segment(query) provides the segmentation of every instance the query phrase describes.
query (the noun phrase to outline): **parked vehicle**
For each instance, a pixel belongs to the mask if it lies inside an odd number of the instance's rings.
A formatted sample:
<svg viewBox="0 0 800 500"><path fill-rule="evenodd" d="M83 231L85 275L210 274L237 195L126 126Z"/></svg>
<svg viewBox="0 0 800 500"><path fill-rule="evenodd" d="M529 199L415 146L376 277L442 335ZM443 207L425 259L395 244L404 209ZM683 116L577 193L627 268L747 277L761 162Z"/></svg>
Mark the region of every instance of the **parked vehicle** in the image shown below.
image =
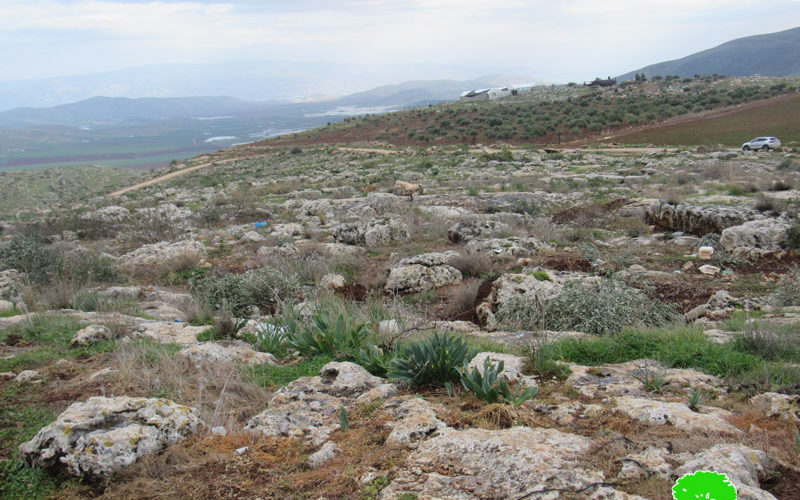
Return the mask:
<svg viewBox="0 0 800 500"><path fill-rule="evenodd" d="M765 136L755 138L747 142L742 145L742 150L746 151L755 150L760 150L767 151L771 149L780 148L781 146L781 141L775 137Z"/></svg>

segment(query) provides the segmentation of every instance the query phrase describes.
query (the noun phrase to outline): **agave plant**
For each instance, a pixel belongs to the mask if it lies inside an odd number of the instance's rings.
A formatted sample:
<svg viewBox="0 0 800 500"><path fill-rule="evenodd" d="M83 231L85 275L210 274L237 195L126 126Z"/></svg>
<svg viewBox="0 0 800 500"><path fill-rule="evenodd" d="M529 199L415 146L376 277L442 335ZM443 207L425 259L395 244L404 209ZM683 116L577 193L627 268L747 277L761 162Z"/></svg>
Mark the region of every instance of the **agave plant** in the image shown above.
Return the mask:
<svg viewBox="0 0 800 500"><path fill-rule="evenodd" d="M506 401L516 407L535 396L539 392L537 387L528 387L523 389L521 384L518 384L514 392L512 393L505 378L501 376L504 369L504 363L501 359L496 366L488 356L483 362L483 373L475 367L470 371L466 365L459 370L462 385L479 399L491 403Z"/></svg>
<svg viewBox="0 0 800 500"><path fill-rule="evenodd" d="M354 356L356 362L374 375L384 377L391 367L392 360L385 355L378 347L371 343L367 343L365 347L360 349Z"/></svg>
<svg viewBox="0 0 800 500"><path fill-rule="evenodd" d="M327 313L317 313L312 319L311 324L303 327L288 336L287 342L301 353L310 356L325 354L333 355L343 352L353 352L361 346L369 332L365 323L353 324L341 313L332 323Z"/></svg>
<svg viewBox="0 0 800 500"><path fill-rule="evenodd" d="M434 332L433 336L412 344L406 348L402 354L393 360L388 376L406 381L413 385L434 384L442 384L448 381L456 381L459 377L458 368L475 356L475 351L461 338L456 336Z"/></svg>

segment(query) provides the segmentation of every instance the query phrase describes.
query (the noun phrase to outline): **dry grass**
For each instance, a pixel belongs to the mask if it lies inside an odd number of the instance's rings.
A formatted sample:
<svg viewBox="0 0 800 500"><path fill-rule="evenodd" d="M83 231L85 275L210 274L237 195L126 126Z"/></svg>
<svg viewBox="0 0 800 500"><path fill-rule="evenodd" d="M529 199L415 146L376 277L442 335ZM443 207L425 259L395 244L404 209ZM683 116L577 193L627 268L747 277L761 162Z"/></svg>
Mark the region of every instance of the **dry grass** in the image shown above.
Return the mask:
<svg viewBox="0 0 800 500"><path fill-rule="evenodd" d="M221 425L234 432L240 430L249 418L266 407L270 395L269 391L245 379L235 366L214 364L195 365L184 358L176 356L173 350L157 344L147 343L131 343L120 346L115 352L112 364L116 371L111 383L111 389L114 393L145 397L166 397L199 409L201 419L210 427Z"/></svg>
<svg viewBox="0 0 800 500"><path fill-rule="evenodd" d="M466 277L479 277L494 271L498 270L490 255L486 253L473 252L463 248L459 250L459 255L451 260L449 264L457 269Z"/></svg>

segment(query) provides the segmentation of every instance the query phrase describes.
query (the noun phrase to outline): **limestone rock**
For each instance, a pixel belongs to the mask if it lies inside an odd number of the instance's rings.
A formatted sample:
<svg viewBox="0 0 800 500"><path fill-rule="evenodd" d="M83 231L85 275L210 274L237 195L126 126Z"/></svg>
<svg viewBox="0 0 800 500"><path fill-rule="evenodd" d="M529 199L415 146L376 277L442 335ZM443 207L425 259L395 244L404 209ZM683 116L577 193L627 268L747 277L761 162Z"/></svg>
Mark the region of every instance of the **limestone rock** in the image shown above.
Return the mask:
<svg viewBox="0 0 800 500"><path fill-rule="evenodd" d="M290 436L307 439L316 446L321 446L339 426L339 412L341 407L350 408L358 402L368 402L358 397L385 384L381 379L372 375L359 365L349 362L332 362L324 365L318 377L302 377L280 389L273 395L266 410L255 416L248 423L246 428L258 431L266 435ZM380 392L375 392L375 398L379 397Z"/></svg>
<svg viewBox="0 0 800 500"><path fill-rule="evenodd" d="M772 479L777 475L777 464L765 452L740 445L726 444L716 446L696 455L673 472L676 478L702 470L711 470L725 474L737 490L739 499L748 499L771 500L776 498L769 493L760 489L760 482Z"/></svg>
<svg viewBox="0 0 800 500"><path fill-rule="evenodd" d="M404 494L415 495L420 498L468 499L533 497L541 499L556 499L565 492L585 489L582 493L596 498L609 498L624 499L637 498L600 485L605 479L603 473L586 468L580 462L592 443L589 438L544 428L513 427L503 430L470 429L462 431L446 429L436 436L423 442L409 457L406 466L379 496L381 500L395 499Z"/></svg>
<svg viewBox="0 0 800 500"><path fill-rule="evenodd" d="M760 412L766 416L771 417L778 417L789 420L800 421L800 396L796 395L791 396L772 392L768 392L754 396L750 399L750 403Z"/></svg>
<svg viewBox="0 0 800 500"><path fill-rule="evenodd" d="M122 396L114 398L93 397L84 402L78 402L71 405L52 423L39 431L34 438L20 446L21 457L33 465L49 467L63 465L67 471L76 476L107 476L147 455L153 454L194 434L202 424L195 409L165 399L149 398L135 398Z"/></svg>
<svg viewBox="0 0 800 500"><path fill-rule="evenodd" d="M179 356L187 358L196 364L211 363L230 363L237 362L249 365L272 364L276 364L276 360L272 354L253 350L248 344L242 341L210 341L187 347L178 352Z"/></svg>
<svg viewBox="0 0 800 500"><path fill-rule="evenodd" d="M208 326L192 326L186 323L181 322L159 321L143 321L134 327L130 335L131 338L146 338L159 343L172 343L182 345L193 345L198 343L197 336L208 329Z"/></svg>
<svg viewBox="0 0 800 500"><path fill-rule="evenodd" d="M433 289L445 285L461 281L462 277L461 272L446 263L456 255L453 251L448 253L434 253L422 254L409 258L401 260L398 265L391 269L384 289L394 293L409 293Z"/></svg>
<svg viewBox="0 0 800 500"><path fill-rule="evenodd" d="M337 449L333 442L328 441L317 451L309 456L307 462L312 469L318 468L335 457Z"/></svg>
<svg viewBox="0 0 800 500"><path fill-rule="evenodd" d="M14 303L9 301L0 299L0 312L6 312L11 311L15 308Z"/></svg>
<svg viewBox="0 0 800 500"><path fill-rule="evenodd" d="M185 240L173 243L161 242L143 246L119 257L119 264L124 267L132 267L150 265L158 265L181 257L188 254L195 255L204 258L206 254L206 249L202 242L194 240Z"/></svg>
<svg viewBox="0 0 800 500"><path fill-rule="evenodd" d="M646 209L645 218L648 224L652 224L659 228L674 231L681 231L702 236L709 233L720 233L727 228L745 223L747 221L763 217L760 213L752 209L746 208L719 206L710 207L694 206L686 204L673 204L660 200L651 205Z"/></svg>
<svg viewBox="0 0 800 500"><path fill-rule="evenodd" d="M731 434L741 434L740 430L724 420L732 414L724 409L708 407L702 407L700 412L693 412L685 403L665 402L643 398L619 397L616 401L618 411L625 414L630 418L655 425L672 425L677 428L689 432L717 432Z"/></svg>
<svg viewBox="0 0 800 500"><path fill-rule="evenodd" d="M41 376L38 371L34 370L24 370L16 375L13 380L18 383L27 383L32 382L41 378Z"/></svg>
<svg viewBox="0 0 800 500"><path fill-rule="evenodd" d="M345 285L345 279L343 275L330 273L323 276L320 280L319 284L320 288L328 290L337 290L342 289Z"/></svg>
<svg viewBox="0 0 800 500"><path fill-rule="evenodd" d="M384 404L384 409L389 409L398 420L388 423L392 430L386 441L387 444L407 444L425 439L436 432L446 428L446 424L437 418L435 412L425 400L417 397L410 396L391 400Z"/></svg>
<svg viewBox="0 0 800 500"><path fill-rule="evenodd" d="M788 238L789 223L785 221L772 218L761 220L749 221L739 225L727 228L721 232L720 243L723 249L732 252L741 247L758 249L772 251L779 251Z"/></svg>
<svg viewBox="0 0 800 500"><path fill-rule="evenodd" d="M71 345L76 346L87 346L104 340L108 340L113 337L112 332L106 327L102 325L90 325L78 331L74 337L70 341Z"/></svg>
<svg viewBox="0 0 800 500"><path fill-rule="evenodd" d="M490 238L499 234L510 232L510 227L506 224L500 221L475 219L469 221L459 222L448 228L447 235L449 240L454 243L465 243L477 237Z"/></svg>

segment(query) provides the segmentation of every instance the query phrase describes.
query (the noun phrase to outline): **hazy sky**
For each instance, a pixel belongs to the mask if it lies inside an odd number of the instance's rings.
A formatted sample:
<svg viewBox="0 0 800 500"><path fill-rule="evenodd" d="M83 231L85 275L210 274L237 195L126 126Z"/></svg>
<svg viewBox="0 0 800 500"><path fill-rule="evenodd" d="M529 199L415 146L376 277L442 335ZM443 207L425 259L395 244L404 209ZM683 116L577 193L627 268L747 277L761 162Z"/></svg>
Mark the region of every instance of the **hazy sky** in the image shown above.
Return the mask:
<svg viewBox="0 0 800 500"><path fill-rule="evenodd" d="M465 78L492 72L505 72L553 82L579 81L627 72L651 63L684 56L742 36L773 32L800 26L800 0L594 0L528 1L506 0L340 0L245 1L31 0L0 0L0 81L17 80L105 71L155 63L206 62L249 59L346 62L381 65L393 63L439 65L443 68L463 68ZM431 80L445 75L429 74ZM400 72L394 81L404 80Z"/></svg>

